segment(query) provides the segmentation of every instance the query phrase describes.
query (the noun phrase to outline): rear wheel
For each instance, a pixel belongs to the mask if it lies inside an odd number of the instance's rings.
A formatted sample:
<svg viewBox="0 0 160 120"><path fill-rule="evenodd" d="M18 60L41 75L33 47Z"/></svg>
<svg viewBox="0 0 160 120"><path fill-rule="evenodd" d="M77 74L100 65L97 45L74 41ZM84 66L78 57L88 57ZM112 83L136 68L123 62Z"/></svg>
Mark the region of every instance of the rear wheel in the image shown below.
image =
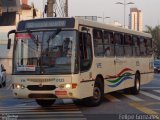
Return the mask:
<svg viewBox="0 0 160 120"><path fill-rule="evenodd" d="M103 100L104 94L103 87L104 87L102 83L100 78L97 78L97 82L96 80L93 91L93 96L88 98L83 99L84 106L85 105L91 107L97 106L100 105Z"/></svg>
<svg viewBox="0 0 160 120"><path fill-rule="evenodd" d="M136 73L135 78L134 86L130 88L125 89L124 92L128 94L132 94L135 95L139 94L140 90L140 74L138 73Z"/></svg>
<svg viewBox="0 0 160 120"><path fill-rule="evenodd" d="M56 100L54 99L36 99L37 104L43 107L51 107L54 103Z"/></svg>
<svg viewBox="0 0 160 120"><path fill-rule="evenodd" d="M139 94L140 90L140 74L138 73L136 73L135 78L135 82L134 87L131 88L131 94L135 94L133 95Z"/></svg>

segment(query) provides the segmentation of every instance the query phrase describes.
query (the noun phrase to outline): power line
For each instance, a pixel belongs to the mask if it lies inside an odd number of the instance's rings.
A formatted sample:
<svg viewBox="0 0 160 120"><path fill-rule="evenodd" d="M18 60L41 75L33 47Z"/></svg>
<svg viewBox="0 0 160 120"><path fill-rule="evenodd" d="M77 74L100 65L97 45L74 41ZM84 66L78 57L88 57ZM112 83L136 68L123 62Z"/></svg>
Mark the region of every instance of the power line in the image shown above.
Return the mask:
<svg viewBox="0 0 160 120"><path fill-rule="evenodd" d="M55 9L57 13L58 11L59 16L63 16L63 14L59 8L57 4L55 4L56 8Z"/></svg>

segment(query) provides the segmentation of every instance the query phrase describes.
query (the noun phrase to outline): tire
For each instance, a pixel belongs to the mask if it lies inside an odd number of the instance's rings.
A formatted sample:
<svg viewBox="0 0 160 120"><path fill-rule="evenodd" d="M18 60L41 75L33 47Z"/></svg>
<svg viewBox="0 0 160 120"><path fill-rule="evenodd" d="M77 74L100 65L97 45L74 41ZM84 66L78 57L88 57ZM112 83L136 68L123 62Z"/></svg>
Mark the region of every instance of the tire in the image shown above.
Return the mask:
<svg viewBox="0 0 160 120"><path fill-rule="evenodd" d="M54 103L56 100L54 99L46 99L48 100L44 99L45 100L40 99L36 99L37 104L41 106L42 107L51 107Z"/></svg>
<svg viewBox="0 0 160 120"><path fill-rule="evenodd" d="M138 73L136 73L135 78L135 82L134 87L131 88L131 94L135 95L139 94L140 90L140 74Z"/></svg>
<svg viewBox="0 0 160 120"><path fill-rule="evenodd" d="M96 78L98 79L96 80L97 82L96 81L94 87L93 92L93 96L88 98L84 98L83 100L83 104L89 107L94 107L100 105L103 100L104 96L104 92L103 89L104 87L102 83L100 78Z"/></svg>

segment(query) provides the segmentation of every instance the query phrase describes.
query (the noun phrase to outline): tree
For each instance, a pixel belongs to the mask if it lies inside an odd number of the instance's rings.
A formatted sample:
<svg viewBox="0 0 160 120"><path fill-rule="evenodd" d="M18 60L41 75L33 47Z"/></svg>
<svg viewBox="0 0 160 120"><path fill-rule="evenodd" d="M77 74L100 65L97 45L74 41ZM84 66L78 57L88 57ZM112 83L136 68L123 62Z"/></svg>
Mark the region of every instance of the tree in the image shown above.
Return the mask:
<svg viewBox="0 0 160 120"><path fill-rule="evenodd" d="M157 57L160 58L160 25L155 26L154 28L150 26L146 26L146 29L148 29L144 32L150 33L152 35L154 42L153 41L154 45L154 51Z"/></svg>

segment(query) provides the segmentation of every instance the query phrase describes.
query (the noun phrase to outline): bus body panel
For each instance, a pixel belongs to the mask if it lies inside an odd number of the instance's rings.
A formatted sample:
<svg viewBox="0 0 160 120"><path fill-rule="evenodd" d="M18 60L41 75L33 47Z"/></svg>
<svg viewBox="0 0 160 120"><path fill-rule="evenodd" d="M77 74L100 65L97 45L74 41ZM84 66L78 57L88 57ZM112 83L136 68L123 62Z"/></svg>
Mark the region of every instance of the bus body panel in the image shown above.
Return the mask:
<svg viewBox="0 0 160 120"><path fill-rule="evenodd" d="M24 85L24 89L17 90L19 89L13 89L13 94L18 98L29 98L28 95L31 94L52 94L56 96L58 98L73 98L80 99L88 97L93 96L93 90L95 82L96 79L98 75L101 75L104 81L104 93L107 93L128 88L133 87L135 82L135 76L136 72L140 72L141 82L141 84L145 84L153 80L153 67L152 69L153 56L151 57L131 57L127 56L121 57L114 56L110 57L102 56L104 57L95 57L94 51L93 36L92 32L93 28L96 28L104 30L104 29L116 32L115 31L123 33L132 34L139 36L151 37L149 34L143 33L138 32L121 28L109 25L105 25L103 24L79 19L75 19L75 23L74 28L71 28L81 32L81 31L78 26L85 26L90 30L89 33L91 35L92 39L93 59L91 68L87 71L76 73L78 74L62 75L13 75L13 84L15 85L17 84ZM56 89L48 91L32 91L27 89L28 84L29 85L35 85L39 86L50 85L55 85ZM72 89L66 89L60 87L66 84L77 84L76 88ZM58 91L57 93L54 91ZM46 82L41 82L44 81Z"/></svg>

